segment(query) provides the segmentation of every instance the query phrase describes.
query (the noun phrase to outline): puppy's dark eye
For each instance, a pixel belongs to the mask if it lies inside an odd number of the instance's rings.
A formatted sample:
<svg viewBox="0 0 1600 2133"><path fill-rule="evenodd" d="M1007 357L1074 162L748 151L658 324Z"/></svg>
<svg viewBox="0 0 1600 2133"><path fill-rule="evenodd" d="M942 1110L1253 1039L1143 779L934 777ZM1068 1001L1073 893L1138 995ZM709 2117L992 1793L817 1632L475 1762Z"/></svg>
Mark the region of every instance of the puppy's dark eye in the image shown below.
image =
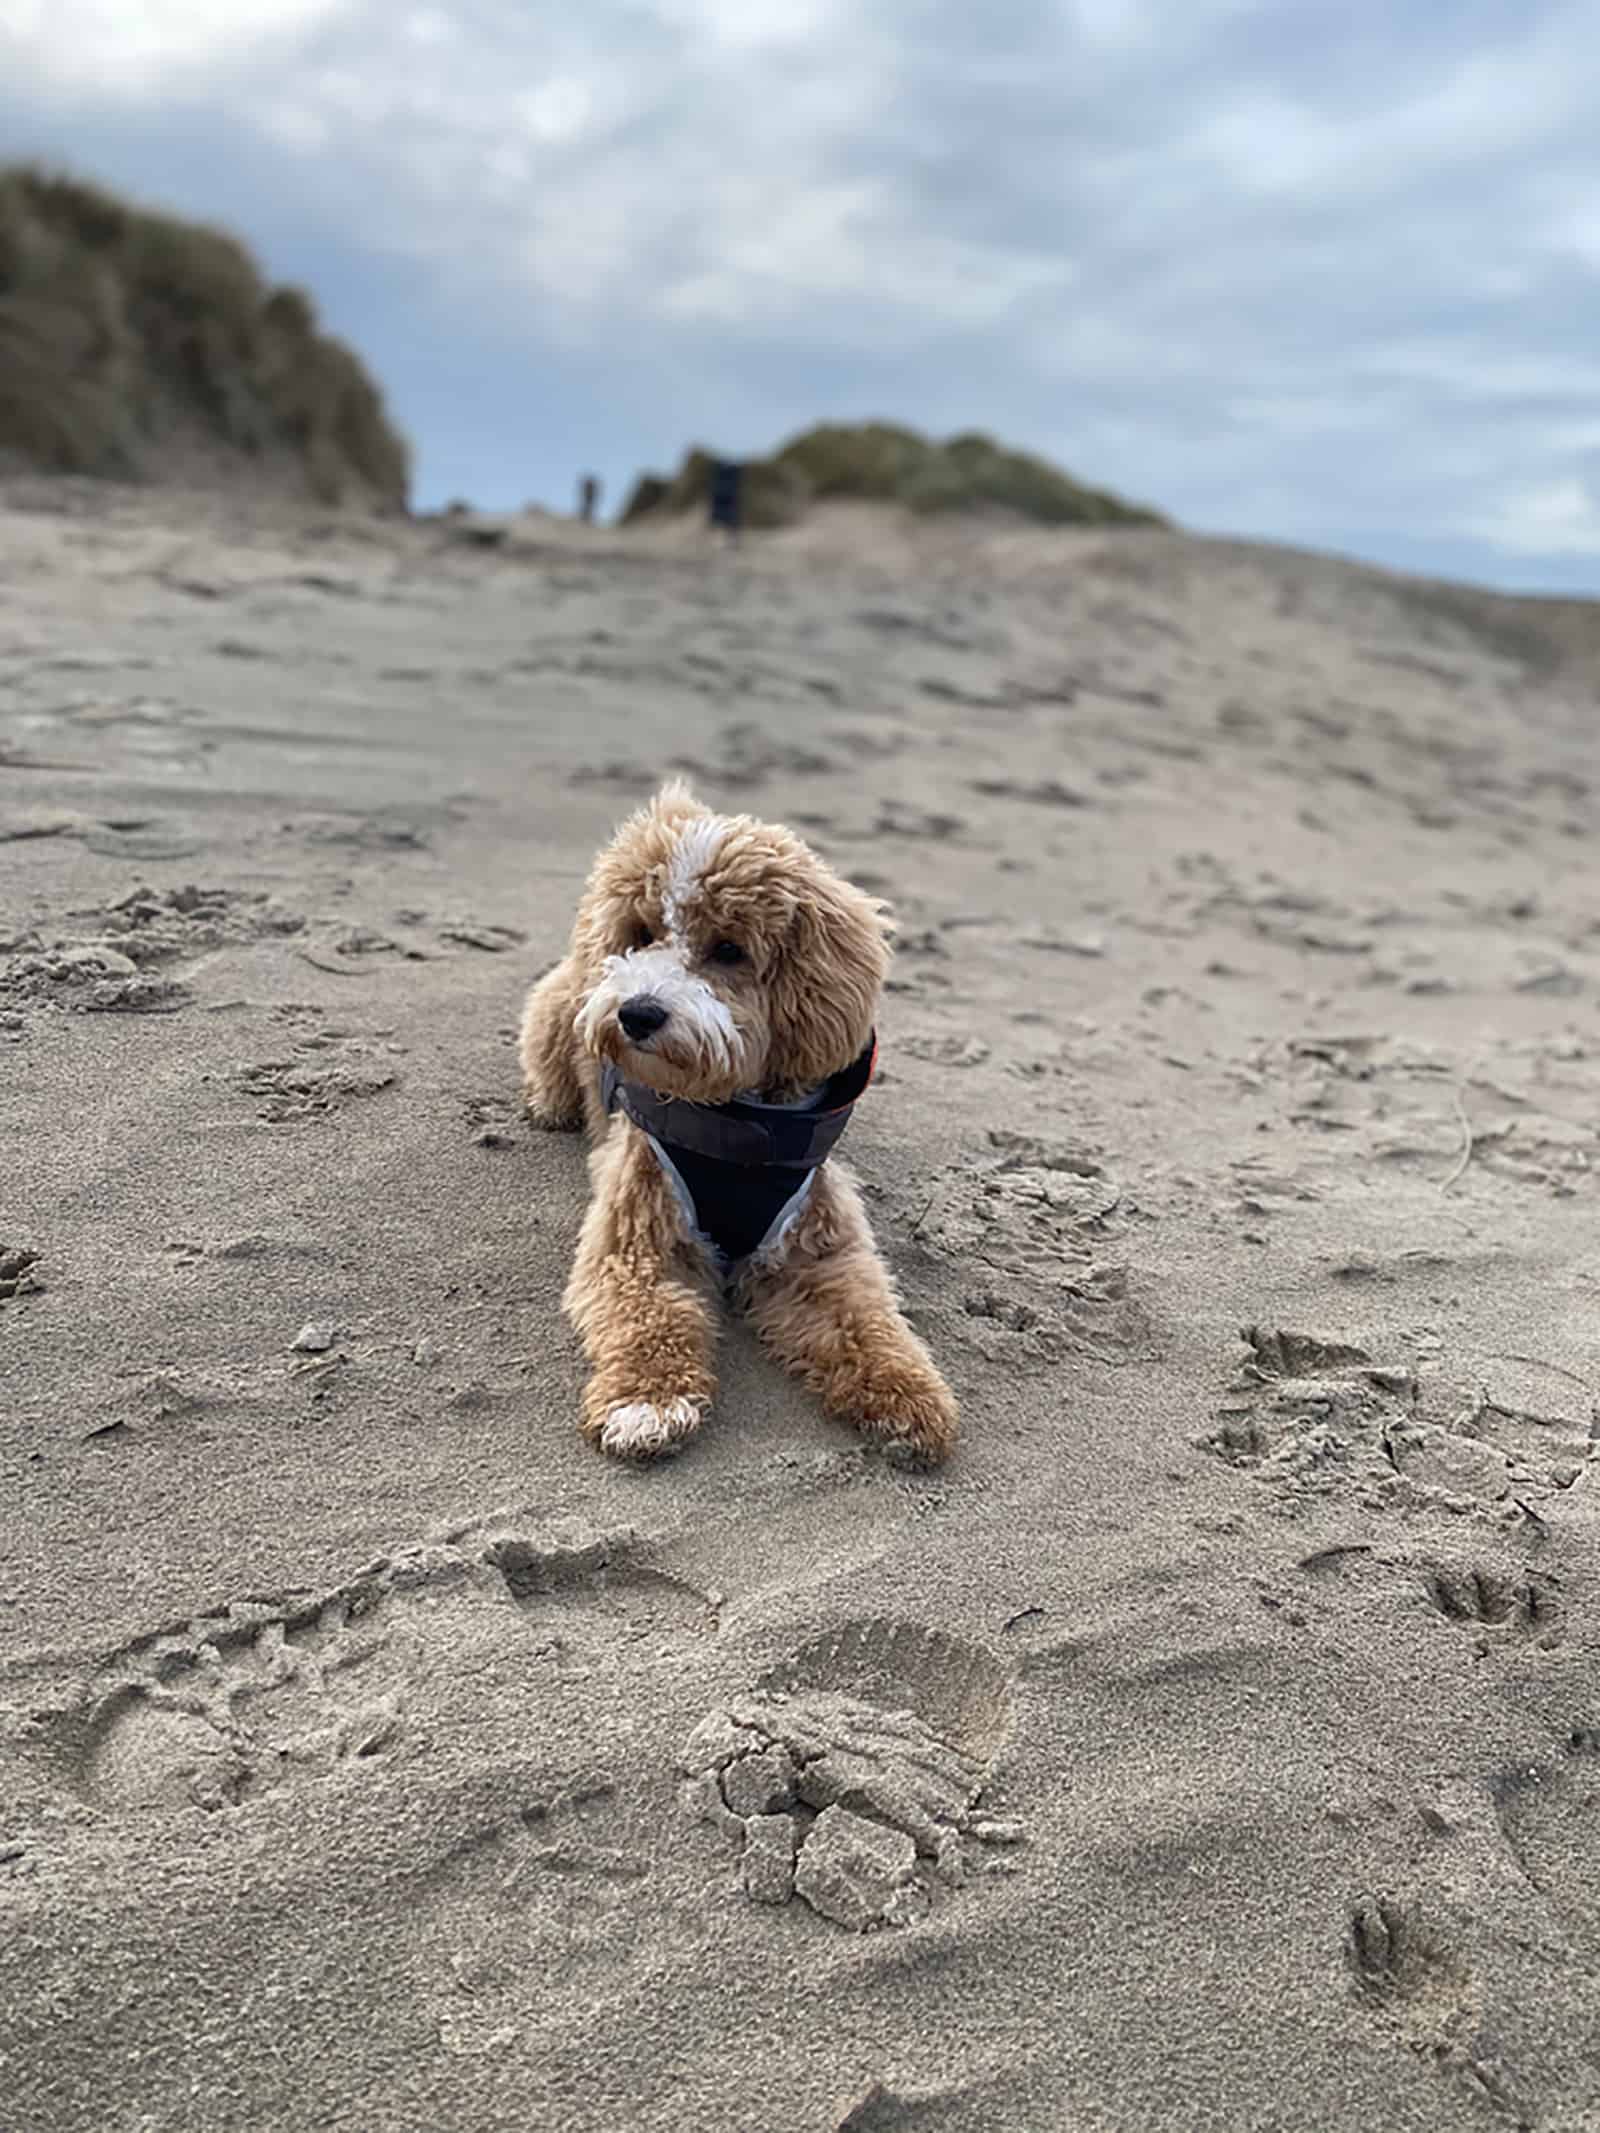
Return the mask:
<svg viewBox="0 0 1600 2133"><path fill-rule="evenodd" d="M647 924L640 922L633 929L631 938L634 948L642 948L650 946L655 938L653 931Z"/></svg>
<svg viewBox="0 0 1600 2133"><path fill-rule="evenodd" d="M731 940L723 939L713 944L709 952L709 960L714 963L726 966L738 965L746 960L745 952L739 944Z"/></svg>

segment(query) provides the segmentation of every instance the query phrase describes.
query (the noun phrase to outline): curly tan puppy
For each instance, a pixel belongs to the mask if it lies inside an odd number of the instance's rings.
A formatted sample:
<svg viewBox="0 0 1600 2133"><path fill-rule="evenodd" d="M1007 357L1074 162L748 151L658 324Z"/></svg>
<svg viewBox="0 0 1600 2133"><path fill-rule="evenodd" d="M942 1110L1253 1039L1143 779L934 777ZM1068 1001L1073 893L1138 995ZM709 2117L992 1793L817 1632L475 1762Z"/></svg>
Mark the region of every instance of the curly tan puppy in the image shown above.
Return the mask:
<svg viewBox="0 0 1600 2133"><path fill-rule="evenodd" d="M874 1017L889 955L882 907L834 874L787 828L715 814L674 783L625 823L591 871L566 959L531 991L519 1041L526 1100L536 1122L553 1129L588 1126L593 1194L563 1303L592 1364L581 1425L588 1438L619 1458L646 1459L676 1451L698 1427L713 1396L717 1291L747 1309L769 1353L819 1395L827 1410L914 1464L942 1461L956 1438L957 1404L901 1312L853 1180L825 1155L872 1070Z"/></svg>

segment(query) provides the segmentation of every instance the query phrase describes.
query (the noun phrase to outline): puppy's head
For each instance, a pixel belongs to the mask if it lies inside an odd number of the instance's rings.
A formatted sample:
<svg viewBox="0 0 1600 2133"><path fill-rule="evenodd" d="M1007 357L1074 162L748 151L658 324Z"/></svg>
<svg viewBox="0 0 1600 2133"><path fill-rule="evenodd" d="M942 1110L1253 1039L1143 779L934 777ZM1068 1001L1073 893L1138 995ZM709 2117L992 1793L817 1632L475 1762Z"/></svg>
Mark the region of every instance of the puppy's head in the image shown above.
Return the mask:
<svg viewBox="0 0 1600 2133"><path fill-rule="evenodd" d="M683 784L672 784L624 824L596 862L580 908L573 946L586 987L576 1027L588 1050L664 1093L715 1103L748 1089L797 1094L852 1063L868 1041L888 960L887 921L881 906L835 874L791 831L744 817L720 817L699 803Z"/></svg>

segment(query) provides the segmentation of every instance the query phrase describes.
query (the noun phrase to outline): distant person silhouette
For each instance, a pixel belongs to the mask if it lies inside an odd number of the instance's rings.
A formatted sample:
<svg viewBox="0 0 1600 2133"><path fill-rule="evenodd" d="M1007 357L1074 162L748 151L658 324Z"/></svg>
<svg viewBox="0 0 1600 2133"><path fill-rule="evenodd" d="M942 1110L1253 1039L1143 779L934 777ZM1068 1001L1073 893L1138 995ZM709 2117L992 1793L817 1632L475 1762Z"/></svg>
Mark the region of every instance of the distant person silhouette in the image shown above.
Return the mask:
<svg viewBox="0 0 1600 2133"><path fill-rule="evenodd" d="M709 521L712 526L725 528L730 541L736 540L740 529L743 467L737 462L719 461L713 466L709 494Z"/></svg>
<svg viewBox="0 0 1600 2133"><path fill-rule="evenodd" d="M600 493L600 481L591 474L586 474L580 479L579 492L579 517L584 524L593 524L598 509Z"/></svg>

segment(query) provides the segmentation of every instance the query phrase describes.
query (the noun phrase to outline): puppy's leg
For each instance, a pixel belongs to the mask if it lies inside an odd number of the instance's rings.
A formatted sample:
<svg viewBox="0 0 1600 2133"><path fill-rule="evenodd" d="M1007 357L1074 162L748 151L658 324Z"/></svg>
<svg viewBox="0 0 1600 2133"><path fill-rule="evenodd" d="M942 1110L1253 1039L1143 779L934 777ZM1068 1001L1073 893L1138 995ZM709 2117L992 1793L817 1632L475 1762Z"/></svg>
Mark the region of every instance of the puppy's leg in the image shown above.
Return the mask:
<svg viewBox="0 0 1600 2133"><path fill-rule="evenodd" d="M886 1267L879 1257L857 1189L847 1175L830 1164L817 1174L809 1199L787 1241L789 1249L775 1270L754 1272L747 1291L752 1319L767 1350L821 1398L828 1412L881 1442L889 1453L910 1464L940 1463L954 1447L958 1406L923 1345L901 1314Z"/></svg>
<svg viewBox="0 0 1600 2133"><path fill-rule="evenodd" d="M590 1158L594 1197L585 1220L563 1306L583 1341L593 1371L584 1396L582 1428L586 1438L618 1457L641 1460L672 1453L696 1430L716 1388L713 1370L714 1320L705 1295L694 1285L675 1200L648 1144L632 1127L619 1120Z"/></svg>
<svg viewBox="0 0 1600 2133"><path fill-rule="evenodd" d="M580 1002L579 986L570 959L546 974L531 990L524 1009L518 1040L525 1101L534 1121L550 1130L576 1130L584 1121L584 1102L574 1024Z"/></svg>

